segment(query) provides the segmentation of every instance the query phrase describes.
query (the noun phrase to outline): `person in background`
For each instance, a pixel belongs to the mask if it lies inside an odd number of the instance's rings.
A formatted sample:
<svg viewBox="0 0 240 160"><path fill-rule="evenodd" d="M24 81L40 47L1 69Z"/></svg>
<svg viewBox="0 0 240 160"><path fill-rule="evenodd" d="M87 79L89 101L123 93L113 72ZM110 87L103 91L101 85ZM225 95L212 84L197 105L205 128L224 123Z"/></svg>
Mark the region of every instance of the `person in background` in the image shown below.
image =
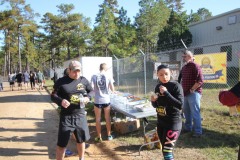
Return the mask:
<svg viewBox="0 0 240 160"><path fill-rule="evenodd" d="M54 77L53 75L52 79L54 83L58 80L58 77L59 79L58 74L54 68L53 70L54 72Z"/></svg>
<svg viewBox="0 0 240 160"><path fill-rule="evenodd" d="M43 85L45 78L43 73L39 70L37 74L38 86L39 84L39 90L42 89L43 91Z"/></svg>
<svg viewBox="0 0 240 160"><path fill-rule="evenodd" d="M89 140L90 138L89 130L84 106L79 104L88 103L90 98L89 95L93 90L88 80L84 77L80 76L81 68L81 63L77 61L71 61L69 64L69 69L68 76L65 76L57 80L53 88L54 88L51 97L52 101L56 103L57 105L61 106L60 117L58 137L56 152L56 160L63 160L65 155L66 147L70 138L73 133L75 137L77 144L77 148L79 156L79 160L83 160L85 151L85 142ZM84 96L82 100L80 103L80 95Z"/></svg>
<svg viewBox="0 0 240 160"><path fill-rule="evenodd" d="M0 91L3 91L3 77L4 76L0 75Z"/></svg>
<svg viewBox="0 0 240 160"><path fill-rule="evenodd" d="M29 75L28 71L25 71L23 75L24 79L25 90L27 91L30 79L30 75Z"/></svg>
<svg viewBox="0 0 240 160"><path fill-rule="evenodd" d="M178 80L177 79L178 83L180 83L181 85L182 81L182 69L179 71ZM183 110L181 115L183 116L181 117L185 119L185 116L183 112ZM192 60L193 61L195 61L195 57L193 55ZM186 63L186 62L184 59L184 62L183 67Z"/></svg>
<svg viewBox="0 0 240 160"><path fill-rule="evenodd" d="M35 82L36 76L34 72L30 71L30 81L31 89L34 90L35 88Z"/></svg>
<svg viewBox="0 0 240 160"><path fill-rule="evenodd" d="M14 91L13 90L14 85L16 76L14 73L10 73L8 77L8 79L10 86L10 90Z"/></svg>
<svg viewBox="0 0 240 160"><path fill-rule="evenodd" d="M166 65L160 65L157 69L157 75L160 82L156 85L155 90L155 94L151 96L152 107L156 108L157 116L157 131L162 147L162 152L165 160L173 160L174 158L173 154L173 150L179 137L182 127L182 121L181 112L184 99L183 92L183 90L181 86L178 82L170 80L171 74L169 67Z"/></svg>
<svg viewBox="0 0 240 160"><path fill-rule="evenodd" d="M200 110L200 102L202 93L203 77L202 71L200 66L193 61L193 53L187 50L182 56L184 60L185 64L182 68L182 85L184 93L184 104L183 111L185 118L185 125L184 132L190 132L194 131L192 137L197 138L201 137L202 133L202 126L201 122L202 120Z"/></svg>
<svg viewBox="0 0 240 160"><path fill-rule="evenodd" d="M18 86L18 90L22 90L22 85L23 75L20 70L19 72L16 76L15 78L17 79Z"/></svg>
<svg viewBox="0 0 240 160"><path fill-rule="evenodd" d="M222 104L230 107L235 106L240 103L240 82L238 82L238 83L233 86L233 87L228 90L221 90L219 93L219 100Z"/></svg>
<svg viewBox="0 0 240 160"><path fill-rule="evenodd" d="M109 77L106 73L107 69L107 65L106 63L102 63L101 65L100 63L100 73L92 76L91 81L92 85L94 88L94 95L95 93L94 102L94 109L96 121L96 124L97 136L95 139L96 142L100 142L102 141L101 130L101 114L102 108L104 111L105 119L106 123L107 133L107 138L108 140L112 140L113 138L111 134L111 128L110 105L110 92L114 92L114 84L113 86L114 81L112 77Z"/></svg>
<svg viewBox="0 0 240 160"><path fill-rule="evenodd" d="M230 116L236 116L240 115L238 114L240 107L240 82L239 82L233 86L233 87L228 90L221 90L219 93L218 97L220 102L224 105L228 106L229 108L229 112Z"/></svg>

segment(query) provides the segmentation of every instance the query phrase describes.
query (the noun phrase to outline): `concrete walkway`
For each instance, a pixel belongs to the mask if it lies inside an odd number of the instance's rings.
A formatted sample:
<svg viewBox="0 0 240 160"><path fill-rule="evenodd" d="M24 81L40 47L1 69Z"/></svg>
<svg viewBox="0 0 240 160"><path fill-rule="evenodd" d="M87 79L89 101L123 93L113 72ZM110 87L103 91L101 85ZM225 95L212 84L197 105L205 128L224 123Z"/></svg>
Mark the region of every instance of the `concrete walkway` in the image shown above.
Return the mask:
<svg viewBox="0 0 240 160"><path fill-rule="evenodd" d="M27 90L29 91L22 90L18 91L16 86L13 91L10 91L9 84L8 82L3 82L4 90L0 92L0 160L42 160L55 159L55 150L57 138L58 118L58 114L56 110L56 105L51 102L49 94L44 90Z"/></svg>

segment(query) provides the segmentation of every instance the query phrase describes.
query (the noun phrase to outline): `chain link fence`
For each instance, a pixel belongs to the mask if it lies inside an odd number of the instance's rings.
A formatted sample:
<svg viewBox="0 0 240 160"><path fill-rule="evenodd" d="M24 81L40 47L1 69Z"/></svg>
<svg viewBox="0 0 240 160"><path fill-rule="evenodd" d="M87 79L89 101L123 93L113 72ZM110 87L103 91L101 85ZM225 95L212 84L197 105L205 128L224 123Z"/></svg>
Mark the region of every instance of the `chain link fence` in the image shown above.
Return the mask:
<svg viewBox="0 0 240 160"><path fill-rule="evenodd" d="M161 64L165 63L169 65L172 72L172 79L177 80L180 70L183 65L182 58L185 48L181 48L181 49L155 53L149 54L139 54L139 56L125 58L121 59L117 59L113 60L113 73L116 86L117 90L130 93L140 97L149 97L149 93L154 90L155 87L158 82L156 75L156 67ZM203 46L199 46L188 48L194 55L196 59L200 56L204 57L201 61L196 61L201 67L209 63L207 70L214 72L208 75L204 75L203 95L202 104L205 105L212 105L208 103L210 99L208 99L212 97L218 104L218 96L219 90L227 89L235 85L239 80L239 68L240 46L240 41L234 41L230 42L226 43L226 42L211 44ZM205 62L203 59L208 60L209 55L213 55L213 58L210 58L210 62ZM210 97L204 97L204 93L208 92L212 96ZM208 80L207 78L212 76L213 80ZM213 65L218 64L218 68ZM222 58L219 54L224 56Z"/></svg>

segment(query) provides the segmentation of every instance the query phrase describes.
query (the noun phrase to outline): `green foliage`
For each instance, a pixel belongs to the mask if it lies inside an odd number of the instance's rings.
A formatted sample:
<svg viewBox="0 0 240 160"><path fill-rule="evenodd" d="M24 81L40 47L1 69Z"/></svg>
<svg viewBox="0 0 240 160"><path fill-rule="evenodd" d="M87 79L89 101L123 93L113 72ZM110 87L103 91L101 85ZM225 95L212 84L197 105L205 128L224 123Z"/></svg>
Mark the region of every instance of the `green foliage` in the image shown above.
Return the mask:
<svg viewBox="0 0 240 160"><path fill-rule="evenodd" d="M152 62L157 62L159 58L158 57L157 55L153 54L150 55L150 60L154 61Z"/></svg>
<svg viewBox="0 0 240 160"><path fill-rule="evenodd" d="M195 13L193 13L192 9L191 12L189 16L188 21L190 23L192 23L205 20L211 17L212 17L212 13L207 9L205 8L201 8Z"/></svg>
<svg viewBox="0 0 240 160"><path fill-rule="evenodd" d="M127 11L122 7L119 12L119 16L117 22L118 31L116 35L113 40L115 44L115 47L113 51L117 57L125 57L130 56L136 53L137 52L136 39L137 39L136 34L136 30L134 26L132 25L131 24L130 18L127 17Z"/></svg>
<svg viewBox="0 0 240 160"><path fill-rule="evenodd" d="M183 4L185 4L181 1L183 0L164 0L168 7L168 8L173 10L178 13L180 13L183 8Z"/></svg>
<svg viewBox="0 0 240 160"><path fill-rule="evenodd" d="M82 51L86 50L86 45L84 40L89 38L91 30L89 26L89 18L85 18L82 14L74 13L70 13L74 8L75 7L71 4L62 4L56 7L60 8L59 9L59 15L54 15L51 13L46 13L42 19L42 23L45 24L43 27L48 36L48 39L50 39L50 48L66 48L67 52L67 56L63 59L69 59L83 54L85 52L80 52L80 47Z"/></svg>
<svg viewBox="0 0 240 160"><path fill-rule="evenodd" d="M188 28L187 23L187 16L185 12L184 12L180 14L177 13L172 10L171 14L168 21L168 25L166 27L165 26L163 31L159 33L158 37L159 37L157 49L158 49L158 51L172 50L180 48L183 48L183 46L181 42L181 38L183 40L187 47L188 46L191 44L192 40L192 36Z"/></svg>
<svg viewBox="0 0 240 160"><path fill-rule="evenodd" d="M139 4L141 8L139 12L140 12L136 17L136 22L138 39L142 45L143 49L144 47L144 52L150 53L149 52L154 52L154 48L153 47L151 51L149 46L157 44L158 39L158 35L163 29L167 24L167 20L169 16L169 10L166 5L162 0L158 1L152 0L140 0Z"/></svg>
<svg viewBox="0 0 240 160"><path fill-rule="evenodd" d="M17 1L15 0L2 0L1 3L4 4L9 4L10 6L10 10L6 10L0 13L0 17L1 25L0 29L4 31L5 37L4 36L5 40L4 39L5 44L4 49L7 54L6 54L7 61L8 59L7 64L5 64L6 69L7 67L7 72L22 71L22 66L25 66L26 69L29 65L28 60L28 58L32 56L30 55L35 53L34 47L32 47L34 42L33 40L33 36L37 31L36 25L34 21L33 20L36 15L38 14L34 14L32 9L31 9L30 5L26 5L24 0ZM24 64L19 62L21 62L25 60L27 62ZM18 46L18 41L20 44L19 48ZM20 58L20 55L24 55L22 56Z"/></svg>
<svg viewBox="0 0 240 160"><path fill-rule="evenodd" d="M93 49L96 55L101 56L109 56L114 54L113 51L115 47L116 46L112 43L115 37L117 32L118 32L118 28L116 24L116 20L117 20L114 14L118 12L117 9L118 5L117 1L113 0L104 0L103 4L100 5L100 9L98 14L97 15L95 25L96 23L96 25L92 33L93 47Z"/></svg>

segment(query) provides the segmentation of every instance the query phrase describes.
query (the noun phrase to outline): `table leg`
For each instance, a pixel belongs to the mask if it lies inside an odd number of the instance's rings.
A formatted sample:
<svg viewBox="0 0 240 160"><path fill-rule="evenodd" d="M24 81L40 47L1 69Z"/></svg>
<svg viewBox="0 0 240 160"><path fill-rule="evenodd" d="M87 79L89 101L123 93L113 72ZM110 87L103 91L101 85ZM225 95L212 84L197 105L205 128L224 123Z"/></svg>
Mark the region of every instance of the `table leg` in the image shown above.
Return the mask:
<svg viewBox="0 0 240 160"><path fill-rule="evenodd" d="M146 128L149 123L149 122L146 117L142 119L143 121L143 131L145 137L146 132ZM143 146L146 146L150 144L154 144L160 142L160 140L156 140L158 141L149 142L144 144L140 146L139 151L139 156L141 151L141 150Z"/></svg>
<svg viewBox="0 0 240 160"><path fill-rule="evenodd" d="M148 118L144 118L142 119L143 121L143 132L144 130L143 134L145 135L146 131L146 129L145 129L149 122L147 119Z"/></svg>
<svg viewBox="0 0 240 160"><path fill-rule="evenodd" d="M139 156L141 151L141 150L143 146L146 146L150 144L154 144L160 142L160 140L156 140L158 141L154 141L146 143L140 146L139 151Z"/></svg>

